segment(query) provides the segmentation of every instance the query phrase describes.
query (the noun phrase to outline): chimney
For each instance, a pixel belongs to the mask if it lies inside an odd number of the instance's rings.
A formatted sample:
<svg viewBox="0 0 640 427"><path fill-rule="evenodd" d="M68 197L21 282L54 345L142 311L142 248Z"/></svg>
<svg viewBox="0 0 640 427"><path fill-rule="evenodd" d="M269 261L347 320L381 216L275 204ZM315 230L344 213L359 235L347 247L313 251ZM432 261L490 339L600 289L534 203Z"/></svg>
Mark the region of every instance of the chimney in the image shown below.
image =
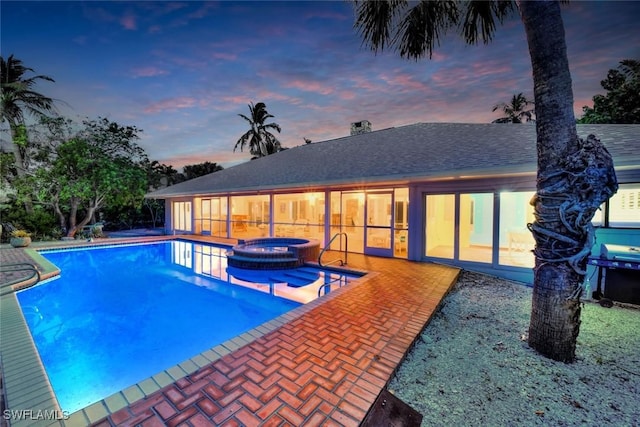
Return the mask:
<svg viewBox="0 0 640 427"><path fill-rule="evenodd" d="M371 127L371 123L367 120L362 120L362 121L351 123L351 135L355 135L360 134L367 133L372 131Z"/></svg>

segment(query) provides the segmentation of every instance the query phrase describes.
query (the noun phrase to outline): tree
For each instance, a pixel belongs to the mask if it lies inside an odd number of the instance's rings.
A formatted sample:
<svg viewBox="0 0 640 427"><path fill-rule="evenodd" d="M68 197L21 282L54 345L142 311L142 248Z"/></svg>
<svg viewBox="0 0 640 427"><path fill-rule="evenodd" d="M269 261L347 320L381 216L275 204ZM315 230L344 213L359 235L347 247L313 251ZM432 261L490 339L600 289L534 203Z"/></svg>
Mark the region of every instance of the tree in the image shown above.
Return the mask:
<svg viewBox="0 0 640 427"><path fill-rule="evenodd" d="M46 160L36 169L34 174L19 181L19 191L33 195L38 202L53 209L62 228L68 237L72 237L94 218L95 213L106 205L134 205L139 206L148 188L146 173L144 166L148 161L144 152L134 141L138 139L139 130L132 126L124 127L104 118L96 120L85 120L81 130L66 137L66 131L62 129L68 122L61 120L50 127L48 144L42 144L41 150L47 153Z"/></svg>
<svg viewBox="0 0 640 427"><path fill-rule="evenodd" d="M203 163L190 165L185 165L183 169L184 179L187 180L193 179L202 176L207 175L211 173L219 171L225 169L216 163L213 163L208 161Z"/></svg>
<svg viewBox="0 0 640 427"><path fill-rule="evenodd" d="M13 168L17 177L24 177L27 172L27 162L24 156L24 152L27 139L25 121L25 116L30 115L37 117L44 116L54 111L53 100L33 90L38 81L47 81L54 82L53 78L43 75L37 75L29 77L24 76L29 72L34 72L34 70L23 65L22 61L11 55L6 60L0 55L0 112L1 122L8 122L12 141L11 148L15 161ZM25 208L29 214L33 211L30 200L25 200Z"/></svg>
<svg viewBox="0 0 640 427"><path fill-rule="evenodd" d="M606 95L597 94L593 97L594 107L583 106L583 116L577 123L640 124L640 60L626 59L619 62L618 69L610 69L607 74L607 78L601 81L601 86L607 91Z"/></svg>
<svg viewBox="0 0 640 427"><path fill-rule="evenodd" d="M148 176L149 190L151 191L170 186L183 181L184 180L182 175L170 165L160 164L157 160L145 163L144 168Z"/></svg>
<svg viewBox="0 0 640 427"><path fill-rule="evenodd" d="M250 129L239 138L234 148L234 152L239 147L242 152L245 145L249 146L250 153L254 159L272 154L282 150L280 142L269 130L276 130L279 134L282 128L276 123L265 123L267 119L275 117L269 114L264 103L260 102L254 106L252 102L249 106L251 118L241 114L238 115L249 123Z"/></svg>
<svg viewBox="0 0 640 427"><path fill-rule="evenodd" d="M504 113L504 117L499 118L493 121L493 123L522 123L523 121L528 122L532 121L532 117L534 113L534 109L526 109L530 105L534 105L534 102L526 98L521 92L516 95L514 95L509 103L501 103L494 106L492 110L494 112L499 109Z"/></svg>
<svg viewBox="0 0 640 427"><path fill-rule="evenodd" d="M616 191L617 185L612 161L606 150L594 136L583 142L578 138L573 111L573 96L560 5L554 1L520 1L518 5L526 35L532 64L536 121L538 164L536 197L532 200L536 220L529 226L536 241L533 296L528 342L530 346L542 354L555 360L569 362L575 359L576 340L579 332L580 300L587 259L593 242L593 227L590 221L598 207ZM390 46L404 58L417 59L432 54L433 48L450 28L457 27L468 44L477 44L481 39L485 44L491 41L497 27L517 6L511 1L420 1L416 3L396 0L380 1L356 1L356 27L366 43L376 52Z"/></svg>
<svg viewBox="0 0 640 427"><path fill-rule="evenodd" d="M170 165L161 164L155 160L150 162L144 162L143 167L147 175L148 191L152 191L173 185L184 180L182 175ZM163 221L160 220L164 218L165 208L164 200L144 198L143 205L146 209L151 220L152 227L154 228Z"/></svg>

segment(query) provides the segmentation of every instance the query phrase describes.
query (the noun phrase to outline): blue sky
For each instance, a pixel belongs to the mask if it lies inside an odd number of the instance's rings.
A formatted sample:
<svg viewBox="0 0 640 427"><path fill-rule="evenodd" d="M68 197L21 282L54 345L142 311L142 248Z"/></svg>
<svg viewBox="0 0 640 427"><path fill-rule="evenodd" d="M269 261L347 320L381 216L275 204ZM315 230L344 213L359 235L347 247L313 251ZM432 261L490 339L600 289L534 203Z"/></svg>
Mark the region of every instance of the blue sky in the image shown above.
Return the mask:
<svg viewBox="0 0 640 427"><path fill-rule="evenodd" d="M58 112L71 118L106 117L123 125L134 125L144 131L139 143L152 159L176 167L209 161L228 167L251 158L247 151L232 153L236 140L249 128L237 113L248 114L248 103L264 102L282 128L280 140L287 148L305 143L303 138L319 141L348 135L350 122L368 119L375 130L418 122L456 122L487 123L500 116L491 107L519 92L533 98L530 62L523 27L516 15L501 27L491 45L466 46L455 33L450 34L436 50L431 60L407 61L393 52L373 53L364 46L354 28L353 4L344 1L94 2L28 2L3 0L0 6L1 20L0 50L5 58L12 54L40 74L51 76L56 82L39 84L37 91L65 102L59 103ZM603 92L599 82L624 58L640 58L640 2L576 1L562 7L573 82L576 116L580 118L582 105L591 105L593 95Z"/></svg>

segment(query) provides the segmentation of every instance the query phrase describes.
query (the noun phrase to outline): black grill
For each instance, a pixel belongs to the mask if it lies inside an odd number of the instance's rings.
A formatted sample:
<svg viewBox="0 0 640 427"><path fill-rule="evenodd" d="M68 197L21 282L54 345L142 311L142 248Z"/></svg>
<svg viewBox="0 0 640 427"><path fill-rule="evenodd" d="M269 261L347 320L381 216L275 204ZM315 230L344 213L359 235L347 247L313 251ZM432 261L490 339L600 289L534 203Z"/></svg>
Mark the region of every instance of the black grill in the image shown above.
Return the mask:
<svg viewBox="0 0 640 427"><path fill-rule="evenodd" d="M598 267L598 278L597 289L593 294L593 299L599 299L603 297L620 302L640 305L640 248L628 246L602 244L600 257L589 257L589 264L594 265ZM601 292L604 285L604 294Z"/></svg>

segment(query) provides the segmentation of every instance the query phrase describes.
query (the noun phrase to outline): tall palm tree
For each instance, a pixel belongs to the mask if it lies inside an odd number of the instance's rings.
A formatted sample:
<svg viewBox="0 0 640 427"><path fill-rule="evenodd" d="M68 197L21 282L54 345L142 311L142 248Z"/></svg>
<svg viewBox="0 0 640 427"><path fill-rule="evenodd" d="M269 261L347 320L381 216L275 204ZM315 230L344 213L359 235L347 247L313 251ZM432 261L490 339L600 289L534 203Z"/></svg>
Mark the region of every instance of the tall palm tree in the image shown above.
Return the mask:
<svg viewBox="0 0 640 427"><path fill-rule="evenodd" d="M11 151L14 155L16 175L20 178L26 176L26 161L23 155L25 149L26 139L25 116L30 115L38 117L46 115L54 110L53 99L32 90L39 81L47 81L54 82L53 78L42 75L37 75L29 77L24 76L29 72L34 72L34 70L23 65L22 61L11 55L6 60L0 55L0 113L1 121L9 124L12 142ZM32 209L31 203L26 202L25 207L29 213Z"/></svg>
<svg viewBox="0 0 640 427"><path fill-rule="evenodd" d="M276 123L265 123L266 120L275 116L269 114L264 103L260 102L254 106L252 102L249 106L250 112L250 118L242 114L238 114L249 123L250 129L239 138L234 148L234 152L239 147L242 152L244 146L248 144L250 153L253 155L253 159L269 155L282 150L280 142L269 130L275 129L279 134L282 128Z"/></svg>
<svg viewBox="0 0 640 427"><path fill-rule="evenodd" d="M534 113L534 109L526 109L530 105L534 105L534 102L526 98L521 92L516 95L514 94L510 102L511 103L501 103L494 106L492 110L494 112L499 109L504 113L504 117L499 118L493 121L493 123L522 123L523 121L528 122L532 121L532 117Z"/></svg>
<svg viewBox="0 0 640 427"><path fill-rule="evenodd" d="M591 220L599 205L608 199L618 188L611 158L595 137L583 141L578 138L573 110L573 97L561 10L557 1L428 1L383 0L365 1L355 0L356 26L366 44L376 52L388 46L398 51L402 57L416 60L427 55L431 57L433 49L449 28L457 28L468 44L487 43L491 41L498 24L518 7L525 31L532 63L536 120L538 163L536 195L533 200L536 220L529 226L536 241L533 297L528 341L530 346L542 354L553 359L568 362L575 360L575 351L580 322L580 298L588 255L593 244L593 228ZM589 182L587 169L592 167L595 177ZM592 163L589 156L601 164Z"/></svg>

